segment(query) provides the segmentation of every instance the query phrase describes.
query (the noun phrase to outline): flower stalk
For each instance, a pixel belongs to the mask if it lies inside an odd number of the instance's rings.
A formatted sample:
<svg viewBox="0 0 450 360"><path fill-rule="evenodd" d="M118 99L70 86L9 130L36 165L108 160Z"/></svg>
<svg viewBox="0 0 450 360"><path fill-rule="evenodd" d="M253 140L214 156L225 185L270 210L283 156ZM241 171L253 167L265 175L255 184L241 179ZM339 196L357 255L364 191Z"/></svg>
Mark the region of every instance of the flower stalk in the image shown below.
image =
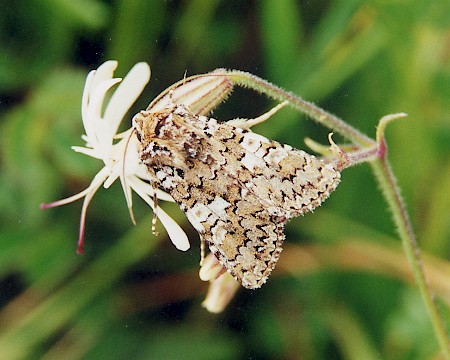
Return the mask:
<svg viewBox="0 0 450 360"><path fill-rule="evenodd" d="M425 274L420 250L404 203L401 196L396 180L386 156L387 152L387 147L385 142L384 135L379 136L380 146L380 157L376 160L371 162L372 169L392 212L394 221L398 232L402 241L402 245L414 275L415 280L430 317L435 333L443 355L446 360L450 359L450 354L449 341L445 326L434 299L434 295L428 284Z"/></svg>
<svg viewBox="0 0 450 360"><path fill-rule="evenodd" d="M256 76L245 72L233 70L228 72L228 77L234 84L246 88L250 88L269 97L281 102L286 101L295 109L311 117L311 118L334 131L339 133L358 145L365 146L371 146L376 145L375 141L362 133L339 118L327 112L310 102L304 100L299 97L276 86L267 81Z"/></svg>

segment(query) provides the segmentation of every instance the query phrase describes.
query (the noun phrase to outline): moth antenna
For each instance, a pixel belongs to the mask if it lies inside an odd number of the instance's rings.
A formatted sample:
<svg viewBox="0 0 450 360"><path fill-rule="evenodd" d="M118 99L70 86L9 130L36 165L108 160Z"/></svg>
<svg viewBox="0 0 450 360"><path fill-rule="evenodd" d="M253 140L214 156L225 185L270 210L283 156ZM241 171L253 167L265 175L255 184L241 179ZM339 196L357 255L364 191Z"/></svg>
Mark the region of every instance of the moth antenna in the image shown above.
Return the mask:
<svg viewBox="0 0 450 360"><path fill-rule="evenodd" d="M132 200L130 197L130 193L128 190L126 183L125 169L126 167L126 156L131 138L134 134L135 134L136 130L133 126L133 128L131 132L126 141L125 147L124 150L122 168L122 173L124 192L129 212L130 217L133 224L134 225L136 225L136 221L134 215L132 207Z"/></svg>
<svg viewBox="0 0 450 360"><path fill-rule="evenodd" d="M203 237L200 237L200 253L201 257L200 262L200 266L203 266L205 259L206 243Z"/></svg>
<svg viewBox="0 0 450 360"><path fill-rule="evenodd" d="M152 221L152 233L154 236L158 236L158 233L156 229L158 217L157 213L158 205L158 200L156 191L155 189L153 196L153 201L154 205Z"/></svg>

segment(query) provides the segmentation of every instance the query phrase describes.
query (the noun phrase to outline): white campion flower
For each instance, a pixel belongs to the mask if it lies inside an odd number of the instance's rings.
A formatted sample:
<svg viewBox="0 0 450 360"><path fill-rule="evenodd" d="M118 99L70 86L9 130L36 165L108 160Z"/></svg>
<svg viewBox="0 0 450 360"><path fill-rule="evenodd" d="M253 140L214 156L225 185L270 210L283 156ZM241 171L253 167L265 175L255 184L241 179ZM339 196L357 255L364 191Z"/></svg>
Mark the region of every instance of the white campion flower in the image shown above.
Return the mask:
<svg viewBox="0 0 450 360"><path fill-rule="evenodd" d="M118 179L120 179L130 213L132 208L132 191L136 192L155 211L154 199L156 190L156 197L161 200L173 201L169 194L153 189L149 183L150 176L139 157L139 143L135 136L130 136L132 128L121 134L117 134L119 126L125 115L141 93L150 78L150 69L147 63L139 63L135 65L124 79L113 78L114 71L117 67L117 61L107 61L96 70L90 72L87 78L82 97L82 119L86 134L81 137L86 143L85 147L73 146L73 150L103 161L104 166L95 176L88 188L76 195L47 204L41 204L42 209L63 205L84 198L81 215L78 245L78 253L83 253L85 223L87 208L96 191L102 186L107 189ZM178 224L158 206L157 213L159 219L167 231L171 240L178 249L185 251L190 247L187 236ZM111 97L102 115L103 105L107 91L117 83L120 83Z"/></svg>
<svg viewBox="0 0 450 360"><path fill-rule="evenodd" d="M150 185L150 175L140 159L139 153L140 145L136 136L131 136L133 128L117 135L119 126L124 117L150 79L150 69L147 63L137 63L124 79L112 78L117 65L117 61L107 61L96 70L90 72L87 78L82 99L82 119L86 134L81 137L86 143L85 147L73 146L73 150L103 161L104 166L95 176L90 185L83 191L70 197L50 203L41 205L42 210L62 205L84 198L81 214L78 245L78 253L83 253L85 221L88 205L98 189L102 186L107 189L119 178L121 183L132 220L132 191L136 192L155 212L155 195L159 200L174 201L170 195ZM164 91L152 101L147 109L155 112L165 108L174 102L186 105L197 115L206 115L229 95L233 86L224 69L218 69L211 73L185 78ZM231 300L240 286L238 282L222 267L214 255L210 253L204 260L200 270L200 278L211 283L203 306L209 311L215 313L221 312ZM184 251L190 248L187 236L176 222L158 207L157 216L166 229L171 240L178 249ZM107 92L117 83L120 83L105 107L103 105ZM248 126L248 120L234 119L237 126ZM253 124L263 121L263 117L251 120Z"/></svg>

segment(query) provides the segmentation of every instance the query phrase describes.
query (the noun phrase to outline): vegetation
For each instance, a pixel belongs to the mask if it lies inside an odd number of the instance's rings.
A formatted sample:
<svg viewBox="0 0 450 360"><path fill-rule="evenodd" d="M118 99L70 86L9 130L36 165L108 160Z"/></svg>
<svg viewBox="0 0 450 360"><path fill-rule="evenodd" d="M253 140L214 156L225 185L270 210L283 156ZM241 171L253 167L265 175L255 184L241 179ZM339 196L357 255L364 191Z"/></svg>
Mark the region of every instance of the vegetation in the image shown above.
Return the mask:
<svg viewBox="0 0 450 360"><path fill-rule="evenodd" d="M88 359L92 358L185 359L380 359L438 359L442 356L427 309L422 300L387 205L368 164L344 170L340 186L319 210L288 223L285 249L274 273L263 289L252 291L241 289L222 314L209 314L201 305L208 285L198 279L199 238L177 206L164 204L164 208L188 233L192 247L187 253L176 250L160 227L160 237L151 235L151 212L138 197L133 198L137 225L132 226L120 184L96 194L87 216L85 254L75 254L81 202L41 212L39 204L74 194L86 188L98 169L98 161L77 154L69 147L82 144L81 99L86 74L108 59L119 60L118 76L124 76L135 63L146 60L152 68L152 79L128 116L146 107L157 94L184 76L207 72L219 67L249 71L319 105L373 138L381 116L404 111L410 115L387 126L388 156L406 204L422 254L429 286L433 290L443 323L450 328L450 54L450 4L447 0L387 1L376 0L318 1L152 1L42 0L38 2L10 2L0 12L0 215L0 358ZM304 143L306 136L326 145L328 130L287 107L253 131L311 152ZM259 116L274 104L250 91L237 89L213 114L218 119ZM346 140L335 135L333 139L339 144Z"/></svg>

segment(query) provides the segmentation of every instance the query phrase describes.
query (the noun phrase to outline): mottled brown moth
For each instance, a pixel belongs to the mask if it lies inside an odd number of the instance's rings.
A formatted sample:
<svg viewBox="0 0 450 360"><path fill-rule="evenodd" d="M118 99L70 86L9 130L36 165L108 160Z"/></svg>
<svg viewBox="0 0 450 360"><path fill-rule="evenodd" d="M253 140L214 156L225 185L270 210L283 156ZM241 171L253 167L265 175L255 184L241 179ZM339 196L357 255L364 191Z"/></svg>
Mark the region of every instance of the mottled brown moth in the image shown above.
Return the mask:
<svg viewBox="0 0 450 360"><path fill-rule="evenodd" d="M171 104L161 111L142 111L133 117L133 124L141 145L140 156L152 177L152 187L167 191L178 204L200 236L227 271L245 287L252 289L262 287L278 261L282 248L285 224L290 219L311 211L322 203L336 187L340 180L340 173L334 166L305 152L266 138L242 127L203 116L194 115L186 106Z"/></svg>

